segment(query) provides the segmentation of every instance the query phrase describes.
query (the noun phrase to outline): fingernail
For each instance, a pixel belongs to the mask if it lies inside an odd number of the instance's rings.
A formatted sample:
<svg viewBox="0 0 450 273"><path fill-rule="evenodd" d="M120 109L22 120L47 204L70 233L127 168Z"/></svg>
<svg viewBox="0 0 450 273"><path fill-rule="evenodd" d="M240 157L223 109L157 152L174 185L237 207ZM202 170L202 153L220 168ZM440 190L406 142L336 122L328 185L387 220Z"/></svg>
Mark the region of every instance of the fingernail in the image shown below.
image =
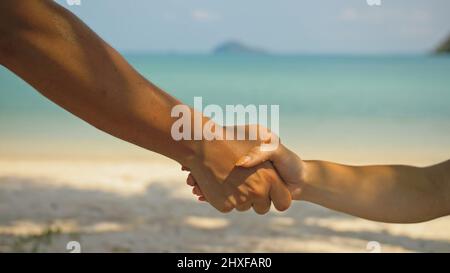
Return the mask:
<svg viewBox="0 0 450 273"><path fill-rule="evenodd" d="M245 156L241 157L236 163L236 166L241 166L245 164L246 163L251 160L251 157L249 156Z"/></svg>
<svg viewBox="0 0 450 273"><path fill-rule="evenodd" d="M265 143L270 142L272 137L270 133L266 135L262 138L262 142Z"/></svg>

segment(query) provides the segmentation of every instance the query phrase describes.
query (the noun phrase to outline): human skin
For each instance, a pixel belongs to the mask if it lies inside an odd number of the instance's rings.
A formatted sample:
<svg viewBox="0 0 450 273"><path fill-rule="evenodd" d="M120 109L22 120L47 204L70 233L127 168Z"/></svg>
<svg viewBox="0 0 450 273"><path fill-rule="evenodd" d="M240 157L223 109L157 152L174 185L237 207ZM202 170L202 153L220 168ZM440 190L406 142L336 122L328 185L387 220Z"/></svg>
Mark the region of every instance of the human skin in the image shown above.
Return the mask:
<svg viewBox="0 0 450 273"><path fill-rule="evenodd" d="M280 144L276 150L267 152L255 147L246 155L240 158L236 165L245 168L256 166L264 162L272 162L282 178L286 182L294 200L303 200L318 204L328 208L370 220L393 223L413 223L427 221L440 217L450 215L450 160L439 164L423 168L410 166L392 165L366 166L351 166L322 161L302 161L299 156ZM196 185L196 181L191 175L186 183L194 187L193 193L199 196L199 200L208 200L203 196L201 188Z"/></svg>
<svg viewBox="0 0 450 273"><path fill-rule="evenodd" d="M175 141L171 136L171 126L176 119L170 116L173 106L183 104L150 82L133 69L121 55L99 37L74 15L51 0L32 1L26 0L1 0L0 5L0 63L27 82L47 98L95 127L112 135L175 160L190 170L195 176L205 195L213 206L221 212L227 212L233 209L246 210L252 207L258 213L265 213L270 209L271 200L277 209L284 210L289 207L291 199L290 194L270 162L248 169L235 168L234 162L258 143L254 141ZM203 122L207 122L209 118L203 117Z"/></svg>

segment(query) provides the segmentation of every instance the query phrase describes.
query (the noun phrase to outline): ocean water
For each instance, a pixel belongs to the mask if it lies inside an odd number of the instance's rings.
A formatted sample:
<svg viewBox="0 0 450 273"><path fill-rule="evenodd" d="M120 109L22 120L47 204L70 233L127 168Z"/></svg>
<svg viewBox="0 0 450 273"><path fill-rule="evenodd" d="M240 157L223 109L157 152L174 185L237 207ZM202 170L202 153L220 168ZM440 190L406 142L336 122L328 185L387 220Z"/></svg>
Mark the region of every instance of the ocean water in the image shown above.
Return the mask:
<svg viewBox="0 0 450 273"><path fill-rule="evenodd" d="M445 56L223 56L201 55L142 55L125 56L139 72L163 89L192 106L194 96L202 96L204 104L241 104L270 105L275 104L280 106L280 134L283 142L305 158L331 160L355 164L380 163L430 164L450 158L450 58ZM51 103L23 81L4 68L0 68L0 155L21 157L62 155L67 156L140 156L145 157L148 153L102 133Z"/></svg>

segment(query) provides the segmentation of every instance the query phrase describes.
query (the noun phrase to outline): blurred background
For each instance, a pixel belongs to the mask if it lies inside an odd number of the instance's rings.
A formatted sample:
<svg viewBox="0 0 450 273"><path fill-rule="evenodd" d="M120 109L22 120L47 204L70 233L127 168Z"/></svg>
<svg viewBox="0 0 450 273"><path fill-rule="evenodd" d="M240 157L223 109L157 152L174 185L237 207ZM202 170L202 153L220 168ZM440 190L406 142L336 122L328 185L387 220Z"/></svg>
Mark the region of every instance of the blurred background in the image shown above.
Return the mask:
<svg viewBox="0 0 450 273"><path fill-rule="evenodd" d="M80 0L78 5L69 5L67 1L56 1L76 15L121 53L143 76L186 103L193 104L193 96L202 96L205 104L280 104L280 135L286 145L306 159L318 159L350 164L407 164L424 166L450 159L450 56L445 53L450 51L450 2L443 0L411 0L381 1L379 6L371 6L364 0L333 1L261 0L236 1L178 0L156 1ZM450 221L448 217L422 224L398 225L375 223L334 212L314 205L298 202L286 213L272 212L265 216L257 216L250 212L221 215L206 204L197 202L184 182L186 176L175 162L114 138L92 127L53 104L5 68L0 67L0 251L46 251L67 252L66 245L71 240L79 241L83 251L131 252L148 251L262 251L367 252L368 241L378 241L382 251L404 252L415 251L450 251Z"/></svg>

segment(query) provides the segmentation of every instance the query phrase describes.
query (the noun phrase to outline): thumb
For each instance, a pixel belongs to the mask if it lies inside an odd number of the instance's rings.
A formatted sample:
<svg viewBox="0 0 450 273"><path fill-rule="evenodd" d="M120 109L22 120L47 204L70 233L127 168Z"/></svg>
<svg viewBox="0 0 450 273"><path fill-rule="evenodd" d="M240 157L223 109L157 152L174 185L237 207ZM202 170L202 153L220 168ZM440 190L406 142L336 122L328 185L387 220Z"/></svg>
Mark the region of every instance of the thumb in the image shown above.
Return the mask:
<svg viewBox="0 0 450 273"><path fill-rule="evenodd" d="M236 166L248 168L256 166L266 161L270 160L273 155L274 151L263 151L261 150L261 146L257 146L253 148L247 154L243 156L236 162Z"/></svg>

